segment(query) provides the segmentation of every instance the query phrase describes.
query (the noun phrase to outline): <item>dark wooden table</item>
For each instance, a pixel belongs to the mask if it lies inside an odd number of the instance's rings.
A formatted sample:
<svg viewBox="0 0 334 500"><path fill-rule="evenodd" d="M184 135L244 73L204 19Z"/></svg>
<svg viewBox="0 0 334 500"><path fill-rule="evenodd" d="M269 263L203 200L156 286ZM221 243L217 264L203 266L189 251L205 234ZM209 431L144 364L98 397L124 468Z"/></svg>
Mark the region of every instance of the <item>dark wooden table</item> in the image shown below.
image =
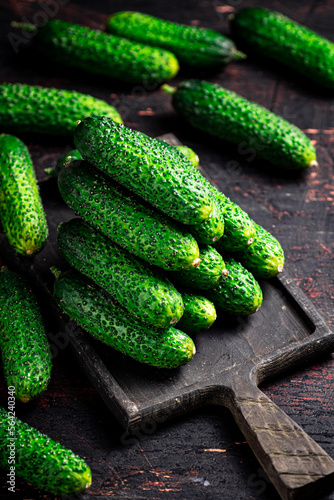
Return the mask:
<svg viewBox="0 0 334 500"><path fill-rule="evenodd" d="M314 88L290 72L279 71L275 66L254 59L232 64L217 74L199 76L222 84L267 107L302 128L316 144L320 168L293 176L276 171L245 154L241 155L233 148L188 128L178 120L172 109L169 97L158 90L151 92L47 64L29 54L22 43L16 55L10 43L10 20L40 22L46 17L56 17L103 29L107 15L116 10L139 10L180 22L204 26L228 33L227 15L235 9L247 6L266 6L282 12L333 40L334 10L331 0L315 2L230 0L226 3L218 0L138 1L124 0L111 2L66 0L2 2L1 13L0 45L2 81L30 83L79 90L107 100L119 109L126 124L153 136L171 131L183 142L196 150L205 169L221 190L244 208L259 223L271 231L281 242L286 253L286 269L300 287L313 302L329 324L334 327L333 242L334 238L334 198L332 145L334 141L333 97ZM82 500L114 497L128 499L219 499L223 498L277 500L278 495L266 477L228 411L220 407L208 407L176 419L158 422L133 435L124 431L81 371L63 335L57 331L53 375L48 390L37 400L25 406L17 403L18 416L84 457L92 469L93 481L91 489L81 496ZM263 386L263 391L290 416L334 458L334 357L329 355L312 366L297 369ZM67 139L25 137L38 171L54 165L57 157L74 145ZM17 479L15 499L54 499ZM43 199L62 207L55 183L50 180L41 186ZM0 499L9 498L5 472L0 473ZM6 404L6 388L1 378L0 387L0 404ZM50 220L50 238L55 238L56 222ZM334 500L334 492L317 500ZM175 82L187 76L180 73Z"/></svg>

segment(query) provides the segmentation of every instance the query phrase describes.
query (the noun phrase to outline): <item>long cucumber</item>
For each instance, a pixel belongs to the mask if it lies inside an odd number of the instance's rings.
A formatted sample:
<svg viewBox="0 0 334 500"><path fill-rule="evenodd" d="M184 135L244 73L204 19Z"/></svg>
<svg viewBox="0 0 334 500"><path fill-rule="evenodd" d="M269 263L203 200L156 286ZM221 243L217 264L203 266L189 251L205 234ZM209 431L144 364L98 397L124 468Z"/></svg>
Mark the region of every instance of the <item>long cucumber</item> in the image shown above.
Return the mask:
<svg viewBox="0 0 334 500"><path fill-rule="evenodd" d="M5 232L9 242L18 253L30 256L42 249L46 242L48 235L48 229L46 217L38 187L34 169L28 149L24 143L15 136L2 134L0 137L0 218Z"/></svg>
<svg viewBox="0 0 334 500"><path fill-rule="evenodd" d="M0 126L3 130L13 132L24 132L54 135L72 136L78 121L87 116L97 115L109 117L117 122L122 123L121 117L115 108L106 102L89 95L70 90L52 88L20 83L1 83L0 88Z"/></svg>
<svg viewBox="0 0 334 500"><path fill-rule="evenodd" d="M94 337L124 354L146 364L161 368L175 368L188 362L195 353L195 346L192 340L182 332L172 327L165 329L157 329L141 322L132 316L116 301L93 282L77 271L72 270L59 274L54 286L54 293L57 303L66 314Z"/></svg>
<svg viewBox="0 0 334 500"><path fill-rule="evenodd" d="M269 110L219 85L200 80L188 80L180 83L176 89L166 85L161 88L172 94L172 102L175 109L188 123L201 130L209 133L222 139L244 147L248 146L254 150L258 156L278 166L294 170L317 166L315 149L310 140L300 129Z"/></svg>
<svg viewBox="0 0 334 500"><path fill-rule="evenodd" d="M201 175L185 157L182 153L163 141L151 138L145 135L106 118L92 117L83 120L76 129L74 137L75 144L85 160L104 172L129 189L134 192L171 217L185 224L196 224L207 220L212 213L213 203L210 194L203 185Z"/></svg>
<svg viewBox="0 0 334 500"><path fill-rule="evenodd" d="M182 297L175 288L158 270L123 249L99 232L80 219L73 219L60 225L58 232L58 245L60 250L72 266L90 278L108 292L132 314L145 323L158 327L165 328L177 322L183 314L183 304Z"/></svg>

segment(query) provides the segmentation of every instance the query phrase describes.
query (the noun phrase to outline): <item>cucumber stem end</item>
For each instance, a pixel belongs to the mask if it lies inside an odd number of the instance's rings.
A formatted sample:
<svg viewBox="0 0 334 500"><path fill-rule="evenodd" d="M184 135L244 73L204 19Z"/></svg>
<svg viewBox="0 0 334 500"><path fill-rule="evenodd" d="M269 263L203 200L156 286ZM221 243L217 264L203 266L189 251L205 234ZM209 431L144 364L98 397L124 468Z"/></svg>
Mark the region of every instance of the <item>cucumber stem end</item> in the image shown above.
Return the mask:
<svg viewBox="0 0 334 500"><path fill-rule="evenodd" d="M163 84L161 87L161 91L162 90L167 93L171 95L172 95L176 92L176 88L173 87L167 84Z"/></svg>

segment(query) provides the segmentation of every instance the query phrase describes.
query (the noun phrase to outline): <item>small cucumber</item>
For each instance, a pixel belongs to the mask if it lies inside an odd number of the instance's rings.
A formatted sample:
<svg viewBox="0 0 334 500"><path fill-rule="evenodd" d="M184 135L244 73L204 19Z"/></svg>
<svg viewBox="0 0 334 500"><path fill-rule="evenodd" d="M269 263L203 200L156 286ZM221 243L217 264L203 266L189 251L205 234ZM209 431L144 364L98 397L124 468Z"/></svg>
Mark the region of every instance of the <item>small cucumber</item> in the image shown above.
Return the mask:
<svg viewBox="0 0 334 500"><path fill-rule="evenodd" d="M74 137L75 144L85 160L104 172L115 180L140 196L157 208L182 223L191 225L202 222L208 219L212 213L213 205L210 195L203 185L201 175L185 157L182 153L163 141L151 138L143 134L103 117L91 117L83 120L76 129Z"/></svg>
<svg viewBox="0 0 334 500"><path fill-rule="evenodd" d="M58 496L79 494L90 487L92 478L90 469L84 460L62 445L15 417L12 411L8 412L0 406L0 466L9 471L15 470L15 474L36 487Z"/></svg>
<svg viewBox="0 0 334 500"><path fill-rule="evenodd" d="M101 75L133 84L152 85L171 79L176 75L179 69L179 64L174 54L170 52L156 47L152 47L83 26L56 19L52 19L44 25L37 28L32 25L23 25L12 23L13 26L21 27L35 31L34 44L41 53L51 60L73 68L78 68L94 74Z"/></svg>
<svg viewBox="0 0 334 500"><path fill-rule="evenodd" d="M51 353L37 301L31 289L21 276L3 267L0 273L0 346L3 368L7 386L15 386L15 397L23 402L27 402L43 393L49 382L51 374Z"/></svg>
<svg viewBox="0 0 334 500"><path fill-rule="evenodd" d="M184 305L184 313L178 324L178 328L180 329L188 334L196 333L201 330L210 328L216 319L217 315L215 307L213 303L205 297L197 294L181 292Z"/></svg>
<svg viewBox="0 0 334 500"><path fill-rule="evenodd" d="M181 296L170 282L166 278L159 274L157 268L151 267L114 243L80 219L73 219L60 225L58 232L58 245L61 252L72 266L90 278L97 284L107 291L132 314L145 323L158 327L165 328L177 322L183 314L183 304Z"/></svg>
<svg viewBox="0 0 334 500"><path fill-rule="evenodd" d="M201 80L189 80L180 83L176 90L165 84L162 88L173 95L172 102L175 109L184 119L196 128L238 145L249 146L262 158L278 166L294 170L317 166L315 149L310 140L300 129L267 109L237 94L218 85Z"/></svg>
<svg viewBox="0 0 334 500"><path fill-rule="evenodd" d="M241 250L245 248L253 242L256 231L254 222L244 210L239 206L228 198L223 193L219 193L217 196L221 206L222 217L224 218L225 228L223 236L213 244L215 248L233 252Z"/></svg>
<svg viewBox="0 0 334 500"><path fill-rule="evenodd" d="M175 368L188 362L195 353L195 346L193 342L188 336L172 327L165 329L156 329L142 323L132 316L123 308L108 294L90 280L73 269L59 275L54 286L54 293L57 303L66 314L94 337L126 355L146 364L161 368Z"/></svg>
<svg viewBox="0 0 334 500"><path fill-rule="evenodd" d="M272 59L300 73L308 79L323 87L334 90L334 66L330 63L334 58L334 44L330 41L304 26L277 12L259 8L244 8L231 18L231 27L234 35L244 45L245 49L263 57Z"/></svg>
<svg viewBox="0 0 334 500"><path fill-rule="evenodd" d="M182 286L200 290L205 290L216 286L221 278L221 276L227 273L224 261L219 252L211 246L200 246L200 257L201 261L199 266L178 271L175 271L168 273L172 281L178 283Z"/></svg>
<svg viewBox="0 0 334 500"><path fill-rule="evenodd" d="M223 211L221 205L218 200L217 200L212 197L213 210L211 215L209 219L199 224L188 226L189 231L195 238L199 243L208 245L218 241L222 238L225 230L225 223L223 215Z"/></svg>
<svg viewBox="0 0 334 500"><path fill-rule="evenodd" d="M247 247L247 248L236 254L236 258L241 261L246 268L259 278L271 278L283 271L284 265L284 252L279 242L275 237L262 227L256 224L256 234L253 243Z"/></svg>
<svg viewBox="0 0 334 500"><path fill-rule="evenodd" d="M0 137L0 217L4 231L12 247L20 254L30 256L42 249L46 242L48 235L48 229L45 212L42 203L37 183L34 169L28 149L21 140L11 135L2 134Z"/></svg>
<svg viewBox="0 0 334 500"><path fill-rule="evenodd" d="M7 131L16 132L23 132L72 136L78 121L87 116L98 115L108 117L122 124L122 120L116 109L104 101L91 96L74 91L36 86L18 83L2 83L0 87L0 127Z"/></svg>
<svg viewBox="0 0 334 500"><path fill-rule="evenodd" d="M196 240L180 225L165 216L125 189L118 185L109 177L82 161L74 161L60 171L58 178L58 186L63 199L74 212L86 220L90 225L133 254L147 261L151 264L169 270L174 270L191 267L199 264L199 249Z"/></svg>
<svg viewBox="0 0 334 500"><path fill-rule="evenodd" d="M215 31L209 29L175 23L145 14L139 12L123 11L114 14L108 18L105 31L139 42L169 50L175 54L181 63L192 67L206 69L218 67L226 64L235 59L245 58L245 55L236 50L235 44L227 37Z"/></svg>
<svg viewBox="0 0 334 500"><path fill-rule="evenodd" d="M234 315L248 315L257 311L261 306L263 298L262 292L260 286L251 273L238 262L229 256L225 260L226 268L228 272L225 276L223 276L216 287L204 292L205 296L209 299L221 310Z"/></svg>

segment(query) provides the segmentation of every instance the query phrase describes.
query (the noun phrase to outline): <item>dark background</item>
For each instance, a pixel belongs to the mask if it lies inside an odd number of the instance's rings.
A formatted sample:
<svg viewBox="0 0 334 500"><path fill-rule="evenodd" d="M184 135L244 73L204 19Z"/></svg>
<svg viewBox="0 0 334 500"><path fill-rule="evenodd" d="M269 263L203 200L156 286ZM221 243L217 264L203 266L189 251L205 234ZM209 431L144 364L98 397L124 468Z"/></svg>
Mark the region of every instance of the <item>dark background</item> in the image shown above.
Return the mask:
<svg viewBox="0 0 334 500"><path fill-rule="evenodd" d="M157 90L150 92L47 63L22 43L16 55L11 44L10 20L36 22L44 21L46 8L50 8L48 18L56 17L102 29L108 15L117 10L138 10L179 22L213 28L228 35L227 16L236 9L248 6L268 7L282 12L334 41L334 19L333 2L263 1L234 0L168 1L65 1L59 2L1 1L1 80L74 89L105 99L118 108L126 124L153 136L172 131L182 142L197 150L204 169L222 190L279 239L286 253L286 269L331 325L334 321L333 274L334 195L332 146L334 97L306 82L291 71L285 71L258 58L232 64L214 75L195 75L220 83L265 106L302 128L316 144L319 168L293 176L274 170L271 166L237 153L236 149L193 130L178 119L172 109L169 96ZM135 436L126 434L81 371L67 346L59 349L54 361L53 377L47 391L37 400L25 406L17 404L17 412L20 417L85 458L93 472L93 485L81 499L100 499L109 497L139 499L237 499L276 500L279 496L269 483L228 411L223 408L209 407L144 430ZM289 373L261 388L270 397L334 458L334 357L328 356L318 363ZM54 166L57 157L74 146L69 139L26 137L25 140L31 152L39 177L44 177L43 168ZM17 479L15 499L54 499ZM54 181L46 181L41 186L43 199L61 206ZM0 498L9 498L5 473L0 473ZM0 401L6 405L6 388L0 380ZM55 221L49 221L52 239L55 233ZM190 75L181 72L172 84ZM334 499L334 492L321 499Z"/></svg>

